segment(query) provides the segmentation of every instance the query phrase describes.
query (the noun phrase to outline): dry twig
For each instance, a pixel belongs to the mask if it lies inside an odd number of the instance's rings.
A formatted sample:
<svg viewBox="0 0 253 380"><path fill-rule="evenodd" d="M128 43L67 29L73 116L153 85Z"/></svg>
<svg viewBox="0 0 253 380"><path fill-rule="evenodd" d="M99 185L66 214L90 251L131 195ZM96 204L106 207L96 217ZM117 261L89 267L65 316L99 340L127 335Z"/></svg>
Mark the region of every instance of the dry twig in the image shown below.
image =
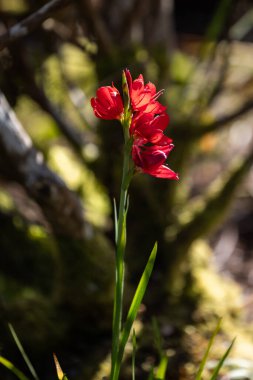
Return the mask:
<svg viewBox="0 0 253 380"><path fill-rule="evenodd" d="M27 35L38 26L51 15L51 13L60 8L68 4L71 0L51 0L43 6L23 20L10 28L7 32L0 37L0 50L7 46L11 43Z"/></svg>
<svg viewBox="0 0 253 380"><path fill-rule="evenodd" d="M182 136L185 138L193 139L197 139L203 136L207 133L214 132L228 125L229 123L234 121L240 117L245 115L248 112L253 110L253 99L250 99L241 106L240 108L229 114L219 118L208 124L202 125L201 124L197 125L196 124L192 125L187 124L187 125L178 126L177 130L174 131L174 137L179 138Z"/></svg>

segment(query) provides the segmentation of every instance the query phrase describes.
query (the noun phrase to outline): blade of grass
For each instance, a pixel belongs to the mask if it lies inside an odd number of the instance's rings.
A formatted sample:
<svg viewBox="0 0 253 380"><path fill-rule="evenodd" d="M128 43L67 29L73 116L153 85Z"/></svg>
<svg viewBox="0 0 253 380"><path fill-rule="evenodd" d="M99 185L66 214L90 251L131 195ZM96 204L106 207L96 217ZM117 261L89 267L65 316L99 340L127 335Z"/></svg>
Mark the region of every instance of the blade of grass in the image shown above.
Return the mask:
<svg viewBox="0 0 253 380"><path fill-rule="evenodd" d="M156 375L155 378L157 380L164 380L166 375L166 371L168 366L168 357L165 355L164 354L161 358L159 365L157 369Z"/></svg>
<svg viewBox="0 0 253 380"><path fill-rule="evenodd" d="M132 355L132 380L135 380L135 365L136 349L137 345L136 342L136 338L135 331L133 328L132 343L132 350L133 348Z"/></svg>
<svg viewBox="0 0 253 380"><path fill-rule="evenodd" d="M221 368L223 365L225 360L229 354L232 348L235 341L235 338L234 338L226 351L220 360L215 368L211 377L210 380L216 380L217 377Z"/></svg>
<svg viewBox="0 0 253 380"><path fill-rule="evenodd" d="M152 367L149 373L148 380L155 380L154 375L154 367Z"/></svg>
<svg viewBox="0 0 253 380"><path fill-rule="evenodd" d="M167 368L168 364L168 358L164 352L163 348L163 344L161 335L157 320L156 318L152 318L152 324L154 336L154 344L159 354L160 361L156 371L155 379L158 380L164 380L165 378Z"/></svg>
<svg viewBox="0 0 253 380"><path fill-rule="evenodd" d="M1 356L0 357L0 362L3 366L9 370L21 380L29 380L25 375L23 372L18 369L7 359Z"/></svg>
<svg viewBox="0 0 253 380"><path fill-rule="evenodd" d="M53 356L55 364L58 380L68 380L68 379L65 373L63 372L58 360L55 354L53 352Z"/></svg>
<svg viewBox="0 0 253 380"><path fill-rule="evenodd" d="M117 236L116 247L115 277L114 304L113 311L112 340L111 369L110 380L118 379L114 377L116 369L117 366L116 361L119 350L120 334L121 334L122 322L123 295L124 291L124 269L125 271L124 255L125 251L127 234L126 229L126 223L127 211L126 207L127 201L127 191L122 188L121 191L119 212L116 232Z"/></svg>
<svg viewBox="0 0 253 380"><path fill-rule="evenodd" d="M225 24L225 22L228 16L230 7L232 6L233 0L221 0L218 4L217 8L208 27L204 38L204 42L201 48L200 56L201 58L202 59L210 55L215 46L216 43L219 37L220 36Z"/></svg>
<svg viewBox="0 0 253 380"><path fill-rule="evenodd" d="M118 222L117 207L115 197L113 200L114 216L114 220L115 236L115 241L117 244L118 236Z"/></svg>
<svg viewBox="0 0 253 380"><path fill-rule="evenodd" d="M14 328L13 328L12 324L8 323L8 326L12 336L23 358L28 367L31 374L35 380L39 380L39 378L32 364L23 347L16 333Z"/></svg>
<svg viewBox="0 0 253 380"><path fill-rule="evenodd" d="M157 350L159 354L159 355L161 359L163 355L163 351L162 347L163 345L162 343L162 339L159 328L158 323L156 317L152 318L152 326L154 337L154 345Z"/></svg>
<svg viewBox="0 0 253 380"><path fill-rule="evenodd" d="M217 335L221 325L221 320L220 318L215 329L210 339L206 350L202 360L199 367L198 372L197 372L195 380L201 380L202 375L208 356L208 355L213 344L213 342L216 336Z"/></svg>
<svg viewBox="0 0 253 380"><path fill-rule="evenodd" d="M198 72L199 68L203 64L203 60L207 59L210 61L214 54L215 50L218 45L218 41L224 27L227 18L229 13L230 8L232 5L233 0L221 0L218 4L213 16L206 30L203 41L200 46L199 53L199 61L189 72L186 79L184 84L181 89L178 96L179 99L184 99L184 105L188 100L188 92L191 91L193 81L195 77ZM189 116L192 117L192 115L196 115L200 114L190 107L189 112ZM198 91L198 96L202 103L203 91L202 86ZM198 104L199 100L197 98L196 103Z"/></svg>
<svg viewBox="0 0 253 380"><path fill-rule="evenodd" d="M124 328L123 328L119 346L119 349L116 361L115 370L115 378L117 380L120 369L120 365L122 361L123 356L125 347L129 337L132 326L137 314L140 305L142 301L149 281L153 268L157 252L157 242L155 244L149 258L137 288L131 304L129 310Z"/></svg>
<svg viewBox="0 0 253 380"><path fill-rule="evenodd" d="M120 349L119 351L123 353L126 344L134 321L136 317L140 305L142 301L149 281L153 268L156 256L157 250L157 243L155 243L154 247L151 253L139 283L131 304L127 317L125 325L123 329L120 344Z"/></svg>

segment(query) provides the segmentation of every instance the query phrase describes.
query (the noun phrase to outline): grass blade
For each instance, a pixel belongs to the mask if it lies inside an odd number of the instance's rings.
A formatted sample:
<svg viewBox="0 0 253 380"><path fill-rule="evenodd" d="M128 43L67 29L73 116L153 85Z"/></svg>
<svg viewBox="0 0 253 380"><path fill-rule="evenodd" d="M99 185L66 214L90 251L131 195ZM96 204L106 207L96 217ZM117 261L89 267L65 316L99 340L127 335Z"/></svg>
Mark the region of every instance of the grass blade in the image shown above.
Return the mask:
<svg viewBox="0 0 253 380"><path fill-rule="evenodd" d="M55 354L53 352L53 356L55 364L58 380L68 380L68 379L65 373L63 372L58 360Z"/></svg>
<svg viewBox="0 0 253 380"><path fill-rule="evenodd" d="M229 354L232 348L235 341L235 338L234 338L226 351L223 356L220 360L215 368L211 377L210 380L216 380L217 377L221 368L223 365L225 360Z"/></svg>
<svg viewBox="0 0 253 380"><path fill-rule="evenodd" d="M17 376L19 380L29 380L25 375L23 372L18 369L8 360L2 356L0 356L0 364L1 364L6 368L12 372L13 374Z"/></svg>
<svg viewBox="0 0 253 380"><path fill-rule="evenodd" d="M119 351L123 353L126 344L129 337L132 326L137 314L140 305L142 301L149 281L153 268L156 256L157 250L157 243L155 243L154 247L151 253L139 283L131 304L127 317L125 325L123 329L122 335L120 343L120 349Z"/></svg>
<svg viewBox="0 0 253 380"><path fill-rule="evenodd" d="M211 53L214 48L217 41L224 28L225 22L228 16L230 7L232 6L232 0L221 0L218 4L217 8L208 27L204 38L204 42L201 49L201 53L200 54L202 59L206 57Z"/></svg>
<svg viewBox="0 0 253 380"><path fill-rule="evenodd" d="M132 353L132 380L135 380L135 365L136 349L137 345L136 342L136 338L135 331L133 328L132 343L133 350Z"/></svg>
<svg viewBox="0 0 253 380"><path fill-rule="evenodd" d="M118 354L117 357L117 361L115 371L119 374L120 366L122 360L124 352L125 347L129 337L132 326L137 314L140 305L142 301L149 281L153 268L157 252L157 242L155 244L152 251L143 273L130 306L125 325L123 329L120 341Z"/></svg>
<svg viewBox="0 0 253 380"><path fill-rule="evenodd" d="M155 378L157 380L164 380L166 375L166 371L168 366L168 357L165 355L164 354L161 358L159 365L157 369L156 375Z"/></svg>
<svg viewBox="0 0 253 380"><path fill-rule="evenodd" d="M154 345L157 350L158 354L159 352L159 356L161 359L163 355L163 351L162 346L163 346L162 339L158 324L156 317L152 318L152 326L154 337Z"/></svg>
<svg viewBox="0 0 253 380"><path fill-rule="evenodd" d="M13 327L9 322L8 325L8 326L12 336L23 358L29 369L31 374L35 380L39 380L39 378L32 364L23 347Z"/></svg>
<svg viewBox="0 0 253 380"><path fill-rule="evenodd" d="M115 243L117 243L118 237L118 222L117 207L115 197L113 200L114 217L114 221L115 237Z"/></svg>
<svg viewBox="0 0 253 380"><path fill-rule="evenodd" d="M149 373L148 380L155 380L154 373L154 368L152 367Z"/></svg>
<svg viewBox="0 0 253 380"><path fill-rule="evenodd" d="M205 353L203 358L200 364L195 380L201 380L202 375L208 356L208 355L213 344L213 342L220 328L221 323L221 319L220 318L215 329L209 341L208 346Z"/></svg>

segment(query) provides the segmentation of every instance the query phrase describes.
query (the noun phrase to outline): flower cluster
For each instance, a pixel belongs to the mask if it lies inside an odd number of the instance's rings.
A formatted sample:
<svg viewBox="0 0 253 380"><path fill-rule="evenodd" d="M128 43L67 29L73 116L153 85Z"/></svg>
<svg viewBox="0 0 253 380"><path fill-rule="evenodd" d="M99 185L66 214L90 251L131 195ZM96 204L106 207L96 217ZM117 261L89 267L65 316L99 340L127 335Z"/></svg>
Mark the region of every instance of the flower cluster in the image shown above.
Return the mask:
<svg viewBox="0 0 253 380"><path fill-rule="evenodd" d="M156 86L150 82L145 85L143 77L140 73L138 78L133 81L130 72L127 68L123 73L126 79L127 85L127 97L129 101L129 109L124 108L122 97L117 89L114 85L101 87L97 90L96 97L91 99L91 104L97 117L108 120L117 119L123 123L126 115L130 112L129 135L132 140L132 157L136 170L159 178L178 179L178 175L169 168L165 163L169 153L173 147L172 140L163 133L169 122L169 117L164 106L157 100L163 91L156 92Z"/></svg>

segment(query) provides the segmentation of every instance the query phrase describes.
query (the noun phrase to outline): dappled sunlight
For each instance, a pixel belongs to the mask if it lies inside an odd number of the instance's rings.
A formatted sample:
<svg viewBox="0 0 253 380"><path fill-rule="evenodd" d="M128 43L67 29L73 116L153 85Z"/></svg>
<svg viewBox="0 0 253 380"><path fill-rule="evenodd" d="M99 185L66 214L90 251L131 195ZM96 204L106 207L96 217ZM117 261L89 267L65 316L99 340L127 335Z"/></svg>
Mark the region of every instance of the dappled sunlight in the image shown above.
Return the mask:
<svg viewBox="0 0 253 380"><path fill-rule="evenodd" d="M31 375L19 354L6 326L12 323L40 378L57 378L52 357L54 351L63 371L58 372L59 380L75 379L100 380L104 377L111 380L166 380L215 380L218 374L213 372L219 363L224 364L218 378L229 380L253 380L253 256L253 81L252 6L247 2L222 0L218 2L155 1L145 2L48 0L41 3L17 0L0 0L0 45L1 82L0 103L0 297L0 316L1 376L8 380L15 374L22 380ZM216 337L208 358L204 356L213 332Z"/></svg>

